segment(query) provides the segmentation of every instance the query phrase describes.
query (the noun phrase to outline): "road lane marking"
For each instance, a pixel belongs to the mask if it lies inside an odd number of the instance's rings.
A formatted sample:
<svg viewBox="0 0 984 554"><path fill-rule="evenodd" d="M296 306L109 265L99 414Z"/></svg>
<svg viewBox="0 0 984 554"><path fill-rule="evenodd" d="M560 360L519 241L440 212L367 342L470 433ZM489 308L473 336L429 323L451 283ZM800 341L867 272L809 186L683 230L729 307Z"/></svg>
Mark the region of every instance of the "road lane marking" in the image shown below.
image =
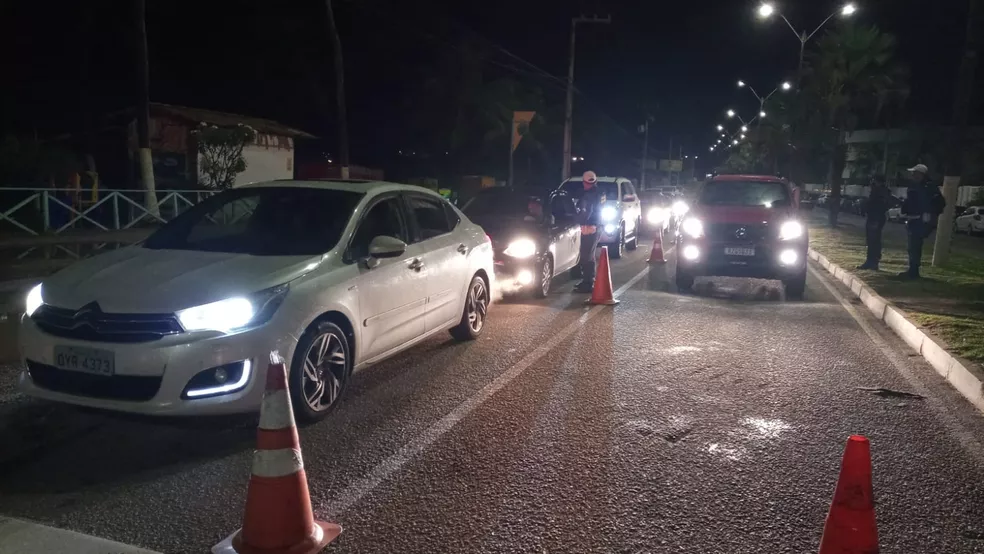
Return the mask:
<svg viewBox="0 0 984 554"><path fill-rule="evenodd" d="M41 554L51 553L94 554L159 554L153 551L67 530L47 526L23 520L0 516L0 554L22 554L26 553Z"/></svg>
<svg viewBox="0 0 984 554"><path fill-rule="evenodd" d="M984 462L984 448L971 432L966 429L957 419L952 416L948 408L913 373L907 361L907 357L900 353L887 342L828 279L810 263L809 270L834 297L859 325L877 347L915 391L924 397L937 420L941 423L956 437L962 448L979 462Z"/></svg>
<svg viewBox="0 0 984 554"><path fill-rule="evenodd" d="M339 496L329 502L330 509L324 517L333 518L347 510L357 503L381 483L403 467L407 463L434 443L477 408L510 383L608 306L596 305L586 310L580 318L570 324L546 342L528 354L479 391L461 403L448 414L432 425L416 438L379 463L366 475L347 486ZM648 266L614 292L613 296L617 298L643 278L650 271Z"/></svg>

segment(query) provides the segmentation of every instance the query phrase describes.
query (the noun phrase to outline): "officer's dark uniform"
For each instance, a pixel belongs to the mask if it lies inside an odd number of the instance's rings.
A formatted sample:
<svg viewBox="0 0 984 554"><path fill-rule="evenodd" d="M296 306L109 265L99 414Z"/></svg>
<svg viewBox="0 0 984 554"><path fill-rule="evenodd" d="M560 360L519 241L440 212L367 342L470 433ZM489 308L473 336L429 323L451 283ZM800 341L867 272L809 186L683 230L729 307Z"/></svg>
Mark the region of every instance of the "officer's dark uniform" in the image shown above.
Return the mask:
<svg viewBox="0 0 984 554"><path fill-rule="evenodd" d="M878 270L882 254L882 232L886 222L886 213L890 206L891 194L882 181L876 179L872 184L867 205L866 230L867 255L865 263L858 268Z"/></svg>
<svg viewBox="0 0 984 554"><path fill-rule="evenodd" d="M933 211L932 202L935 191L924 175L917 181L911 181L907 189L907 196L901 207L902 214L906 219L906 223L908 239L908 251L909 267L907 271L901 273L900 276L910 278L918 278L921 262L922 250L924 239L933 231Z"/></svg>
<svg viewBox="0 0 984 554"><path fill-rule="evenodd" d="M601 195L596 184L583 192L579 200L579 216L581 227L594 226L596 231L592 234L586 234L582 232L580 250L580 267L582 280L575 289L584 292L592 292L596 271L595 264L595 252L600 239L600 227Z"/></svg>

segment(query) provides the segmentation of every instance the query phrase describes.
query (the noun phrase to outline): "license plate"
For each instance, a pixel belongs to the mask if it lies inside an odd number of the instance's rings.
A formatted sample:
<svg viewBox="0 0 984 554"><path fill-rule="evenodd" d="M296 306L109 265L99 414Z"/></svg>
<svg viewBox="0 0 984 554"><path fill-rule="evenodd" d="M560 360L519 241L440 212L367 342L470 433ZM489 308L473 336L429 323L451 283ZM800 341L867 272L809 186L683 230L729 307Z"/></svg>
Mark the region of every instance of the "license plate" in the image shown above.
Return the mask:
<svg viewBox="0 0 984 554"><path fill-rule="evenodd" d="M725 247L725 254L735 256L755 256L755 249L747 247Z"/></svg>
<svg viewBox="0 0 984 554"><path fill-rule="evenodd" d="M115 372L115 355L112 351L82 347L54 346L54 358L55 366L61 369L89 373L106 376L112 376Z"/></svg>

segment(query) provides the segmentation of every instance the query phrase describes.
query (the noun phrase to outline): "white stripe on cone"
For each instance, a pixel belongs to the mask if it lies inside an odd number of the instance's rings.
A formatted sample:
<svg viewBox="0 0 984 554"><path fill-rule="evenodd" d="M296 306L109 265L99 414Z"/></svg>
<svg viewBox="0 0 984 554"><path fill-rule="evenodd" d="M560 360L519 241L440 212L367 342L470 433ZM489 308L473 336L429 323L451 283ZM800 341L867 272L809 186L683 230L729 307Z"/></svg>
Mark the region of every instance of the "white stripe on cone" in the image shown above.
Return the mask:
<svg viewBox="0 0 984 554"><path fill-rule="evenodd" d="M282 477L294 474L302 470L303 466L302 456L300 451L295 449L278 449L276 450L258 450L254 451L252 474L256 476L265 477Z"/></svg>
<svg viewBox="0 0 984 554"><path fill-rule="evenodd" d="M265 392L262 402L260 415L259 428L266 430L273 430L289 428L295 426L289 397L286 389Z"/></svg>

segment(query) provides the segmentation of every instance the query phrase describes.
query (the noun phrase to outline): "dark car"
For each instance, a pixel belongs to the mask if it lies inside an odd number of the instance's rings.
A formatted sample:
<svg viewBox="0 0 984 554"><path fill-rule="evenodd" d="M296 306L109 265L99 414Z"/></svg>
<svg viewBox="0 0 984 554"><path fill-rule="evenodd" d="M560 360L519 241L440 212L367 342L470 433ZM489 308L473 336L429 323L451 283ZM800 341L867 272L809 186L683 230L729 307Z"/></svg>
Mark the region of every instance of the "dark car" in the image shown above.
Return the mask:
<svg viewBox="0 0 984 554"><path fill-rule="evenodd" d="M541 298L548 294L554 277L576 266L579 262L580 240L580 227L577 221L574 200L562 192L553 193L545 202L540 198L508 187L496 187L481 191L464 205L463 211L469 219L483 227L491 239L494 252L496 279L503 291L507 293L529 291Z"/></svg>
<svg viewBox="0 0 984 554"><path fill-rule="evenodd" d="M719 175L705 182L696 194L690 211L683 221L678 234L677 286L682 291L690 290L696 276L730 276L766 278L783 280L788 298L801 298L805 290L808 238L806 225L799 219L796 207L796 194L785 180L772 176L744 175Z"/></svg>

